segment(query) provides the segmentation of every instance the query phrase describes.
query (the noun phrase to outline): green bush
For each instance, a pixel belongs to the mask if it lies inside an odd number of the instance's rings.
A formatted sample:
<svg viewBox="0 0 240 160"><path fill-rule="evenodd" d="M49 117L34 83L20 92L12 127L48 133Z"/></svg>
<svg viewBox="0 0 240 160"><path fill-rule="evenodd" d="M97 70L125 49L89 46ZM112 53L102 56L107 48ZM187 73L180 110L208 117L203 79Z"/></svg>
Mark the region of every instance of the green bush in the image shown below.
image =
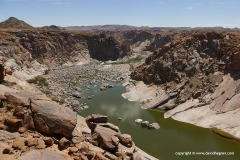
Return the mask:
<svg viewBox="0 0 240 160"><path fill-rule="evenodd" d="M33 78L28 80L27 82L29 83L33 83L39 86L48 86L48 82L47 82L46 78L39 76L37 76Z"/></svg>
<svg viewBox="0 0 240 160"><path fill-rule="evenodd" d="M45 71L44 69L44 75L48 74L50 71L50 69L46 69Z"/></svg>

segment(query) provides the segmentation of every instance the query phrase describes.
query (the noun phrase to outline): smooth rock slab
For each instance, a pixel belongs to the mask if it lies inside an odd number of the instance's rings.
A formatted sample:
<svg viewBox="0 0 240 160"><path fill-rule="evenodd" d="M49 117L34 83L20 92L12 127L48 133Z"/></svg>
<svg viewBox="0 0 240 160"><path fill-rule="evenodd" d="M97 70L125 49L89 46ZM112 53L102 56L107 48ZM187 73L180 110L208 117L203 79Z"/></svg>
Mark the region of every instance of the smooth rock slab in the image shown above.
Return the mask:
<svg viewBox="0 0 240 160"><path fill-rule="evenodd" d="M19 158L18 160L66 160L63 156L56 152L49 149L45 149L43 150L32 150L28 152L27 152L20 157Z"/></svg>
<svg viewBox="0 0 240 160"><path fill-rule="evenodd" d="M9 102L25 106L29 106L30 104L30 99L33 100L43 100L50 101L50 99L44 95L33 94L26 92L20 92L16 93L12 92L6 92L4 96L6 97Z"/></svg>
<svg viewBox="0 0 240 160"><path fill-rule="evenodd" d="M70 109L62 106L55 102L50 101L38 100L36 101L32 101L31 106L32 111L34 114L33 118L34 120L36 129L45 133L50 134L57 134L70 138L72 137L72 133L77 123L77 114Z"/></svg>

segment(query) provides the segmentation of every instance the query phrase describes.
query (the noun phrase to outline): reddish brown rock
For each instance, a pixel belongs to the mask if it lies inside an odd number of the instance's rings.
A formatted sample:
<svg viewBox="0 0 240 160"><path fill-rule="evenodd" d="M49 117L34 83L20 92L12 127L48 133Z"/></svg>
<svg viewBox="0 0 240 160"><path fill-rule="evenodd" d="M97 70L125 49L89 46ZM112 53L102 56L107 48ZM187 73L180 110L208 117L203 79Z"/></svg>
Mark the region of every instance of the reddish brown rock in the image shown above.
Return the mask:
<svg viewBox="0 0 240 160"><path fill-rule="evenodd" d="M78 149L81 153L85 153L89 152L89 144L85 142L82 142L78 144L77 143L76 148L78 148Z"/></svg>
<svg viewBox="0 0 240 160"><path fill-rule="evenodd" d="M36 128L35 127L32 116L28 115L24 115L23 119L22 124L25 128L32 129L32 130Z"/></svg>
<svg viewBox="0 0 240 160"><path fill-rule="evenodd" d="M22 137L15 139L13 142L12 148L13 147L15 149L21 150L25 145L26 143L26 139L24 138L20 138Z"/></svg>
<svg viewBox="0 0 240 160"><path fill-rule="evenodd" d="M113 152L111 151L116 151L117 147L115 140L114 142L112 137L118 135L118 133L108 128L103 127L101 126L97 126L94 131L97 135L96 141L98 142L100 147L108 151Z"/></svg>
<svg viewBox="0 0 240 160"><path fill-rule="evenodd" d="M28 147L37 146L38 144L38 139L36 138L29 138L31 139L27 139L27 143Z"/></svg>
<svg viewBox="0 0 240 160"><path fill-rule="evenodd" d="M28 130L24 127L20 127L18 130L18 134L19 132L21 134L26 132Z"/></svg>
<svg viewBox="0 0 240 160"><path fill-rule="evenodd" d="M62 140L59 141L59 149L62 150L67 149L71 144L71 142L69 140L64 137L60 139Z"/></svg>
<svg viewBox="0 0 240 160"><path fill-rule="evenodd" d="M78 148L74 147L69 147L69 153L74 153L78 151Z"/></svg>
<svg viewBox="0 0 240 160"><path fill-rule="evenodd" d="M14 112L13 115L19 118L23 118L26 113L28 113L22 108L24 107L18 106L14 108Z"/></svg>
<svg viewBox="0 0 240 160"><path fill-rule="evenodd" d="M118 136L118 137L120 141L120 143L121 143L126 146L128 147L132 147L132 143L133 144L131 136L127 134L121 134L119 135Z"/></svg>
<svg viewBox="0 0 240 160"><path fill-rule="evenodd" d="M76 125L77 121L77 114L68 108L61 106L55 102L46 101L40 100L36 101L32 101L31 106L32 106L32 110L34 114L34 120L36 129L42 132L49 134L57 134L70 138L72 137L72 133Z"/></svg>
<svg viewBox="0 0 240 160"><path fill-rule="evenodd" d="M4 122L5 125L7 125L15 127L19 126L22 121L21 119L11 118L6 118Z"/></svg>
<svg viewBox="0 0 240 160"><path fill-rule="evenodd" d="M0 124L0 130L6 130L7 128L8 127L3 124Z"/></svg>
<svg viewBox="0 0 240 160"><path fill-rule="evenodd" d="M36 147L38 149L44 149L46 147L45 143L43 139L38 139L37 143L38 141L38 143Z"/></svg>
<svg viewBox="0 0 240 160"><path fill-rule="evenodd" d="M51 146L54 144L54 140L50 137L44 137L43 140L44 141L46 145Z"/></svg>

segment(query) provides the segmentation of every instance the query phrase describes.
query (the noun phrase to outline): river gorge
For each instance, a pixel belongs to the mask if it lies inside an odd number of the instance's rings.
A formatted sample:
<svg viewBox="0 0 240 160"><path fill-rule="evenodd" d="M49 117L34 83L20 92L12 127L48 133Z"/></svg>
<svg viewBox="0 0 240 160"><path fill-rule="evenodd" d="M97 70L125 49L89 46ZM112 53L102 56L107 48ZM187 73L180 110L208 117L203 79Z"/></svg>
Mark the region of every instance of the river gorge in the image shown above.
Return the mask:
<svg viewBox="0 0 240 160"><path fill-rule="evenodd" d="M149 110L141 109L140 103L130 102L121 96L125 91L125 88L118 82L114 87L105 91L100 91L100 85L97 85L84 93L88 96L94 95L91 100L80 101L87 104L90 107L78 113L83 117L93 113L100 113L109 117L111 122L119 126L122 132L131 134L137 146L152 155L159 159L174 159L185 160L198 159L214 160L212 159L221 160L238 160L240 147L239 142L227 139L215 134L209 129L200 128L193 125L176 121L172 119L164 119L164 111L155 109ZM189 156L184 155L182 156L177 156L175 152L234 152L235 156ZM158 130L151 130L141 127L141 125L134 122L138 118L152 122L156 122L162 127Z"/></svg>
<svg viewBox="0 0 240 160"><path fill-rule="evenodd" d="M94 159L107 160L111 159L134 160L153 160L157 159L162 160L176 159L183 160L201 159L212 160L238 160L240 147L240 107L239 103L240 95L240 35L238 31L205 30L132 30L87 32L33 28L29 29L2 29L0 31L0 118L0 160L10 159L31 160L32 156L45 154L50 159L56 156L63 160ZM160 129L150 129L135 122L137 118L160 125ZM19 22L14 18L10 18L10 21ZM225 153L233 155L217 155Z"/></svg>

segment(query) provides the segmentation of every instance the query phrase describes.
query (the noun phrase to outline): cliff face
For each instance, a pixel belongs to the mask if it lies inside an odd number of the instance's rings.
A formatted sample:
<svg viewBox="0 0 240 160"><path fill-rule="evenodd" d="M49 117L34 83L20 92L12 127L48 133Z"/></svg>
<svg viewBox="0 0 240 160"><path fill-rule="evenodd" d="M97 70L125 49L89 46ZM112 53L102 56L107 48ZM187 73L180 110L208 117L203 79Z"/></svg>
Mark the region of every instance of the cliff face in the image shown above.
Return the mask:
<svg viewBox="0 0 240 160"><path fill-rule="evenodd" d="M143 51L148 51L152 52L158 48L169 42L173 39L182 34L184 32L170 31L162 31L134 30L131 30L127 31L101 31L100 33L106 34L107 36L111 36L115 38L125 49L124 51L129 54L130 54L134 52L140 53Z"/></svg>
<svg viewBox="0 0 240 160"><path fill-rule="evenodd" d="M118 42L114 38L108 37L104 35L94 34L89 34L59 31L43 31L34 30L30 31L4 31L0 32L1 35L0 40L1 40L0 47L0 54L7 59L12 58L17 62L20 66L33 60L37 60L39 63L49 65L59 65L68 62L75 62L88 60L92 58L99 60L115 60L120 57L123 56L120 49Z"/></svg>
<svg viewBox="0 0 240 160"><path fill-rule="evenodd" d="M147 58L144 64L140 66L132 73L131 78L138 80L142 80L147 83L161 84L174 81L178 82L193 77L200 73L204 75L208 75L218 71L225 73L233 73L238 72L240 68L239 63L239 48L238 44L240 40L239 34L235 33L202 32L188 36L184 36L173 41L156 50L152 55Z"/></svg>

